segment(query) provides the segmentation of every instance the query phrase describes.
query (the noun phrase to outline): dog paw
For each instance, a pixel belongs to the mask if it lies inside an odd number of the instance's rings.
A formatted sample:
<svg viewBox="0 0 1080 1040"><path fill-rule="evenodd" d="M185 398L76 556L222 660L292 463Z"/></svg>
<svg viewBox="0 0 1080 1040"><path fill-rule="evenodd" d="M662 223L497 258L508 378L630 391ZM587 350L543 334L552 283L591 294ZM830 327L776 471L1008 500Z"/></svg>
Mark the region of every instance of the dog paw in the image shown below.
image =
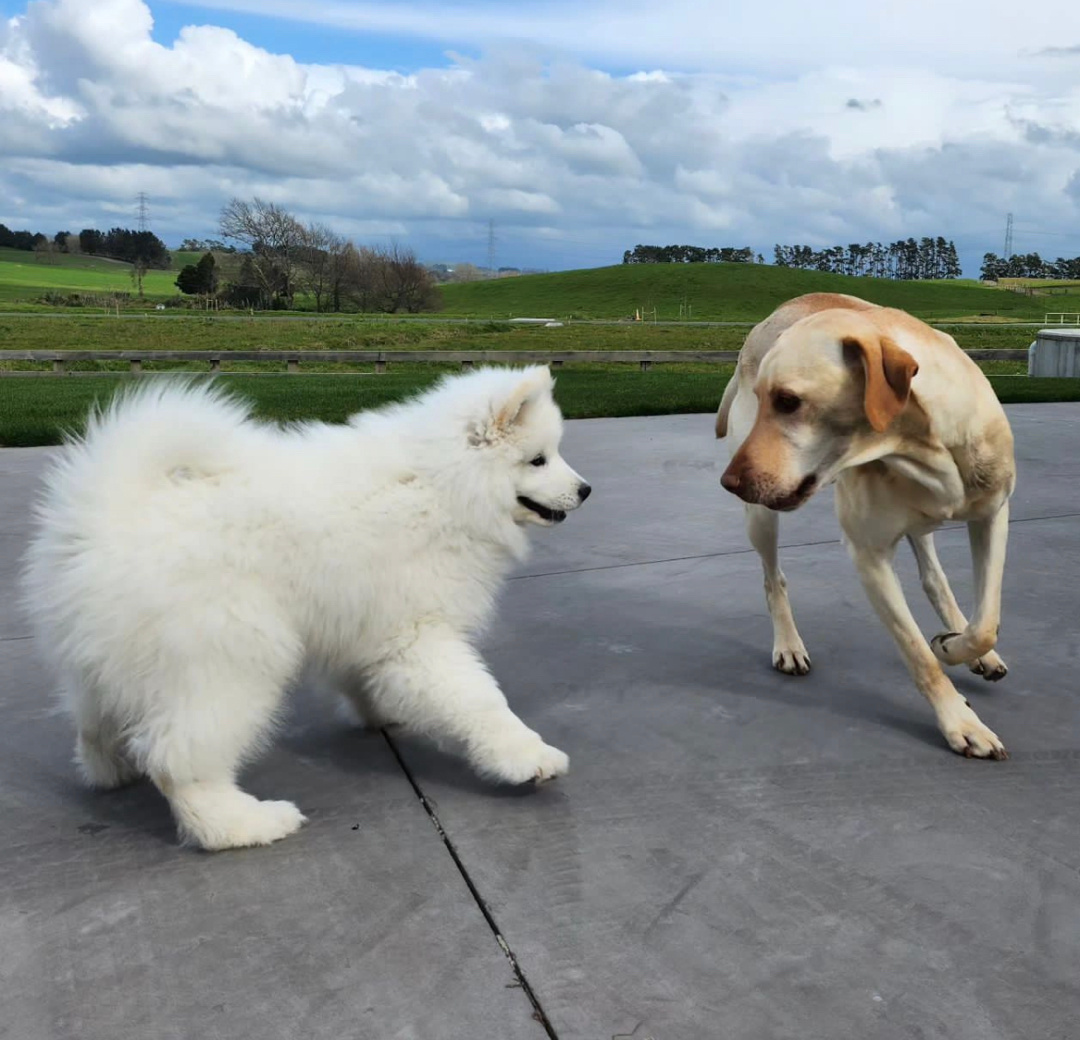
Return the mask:
<svg viewBox="0 0 1080 1040"><path fill-rule="evenodd" d="M205 826L188 825L185 837L208 851L269 845L294 833L307 821L296 806L288 801L261 801L251 798L241 811L233 811L220 818L201 821Z"/></svg>
<svg viewBox="0 0 1080 1040"><path fill-rule="evenodd" d="M772 662L774 669L789 675L807 675L811 669L811 663L809 655L803 646L796 647L777 647L773 649Z"/></svg>
<svg viewBox="0 0 1080 1040"><path fill-rule="evenodd" d="M999 760L1007 759L1008 755L1001 741L995 733L984 725L967 703L958 697L957 701L939 716L939 727L952 750L967 757L988 758Z"/></svg>
<svg viewBox="0 0 1080 1040"><path fill-rule="evenodd" d="M947 665L953 665L963 663L955 659L949 652L949 648L953 641L959 638L962 633L954 632L945 632L935 635L931 640L930 645L933 652L939 661Z"/></svg>
<svg viewBox="0 0 1080 1040"><path fill-rule="evenodd" d="M88 786L101 790L114 790L135 782L143 776L138 769L123 756L104 752L87 743L80 741L75 758L78 770L83 780Z"/></svg>
<svg viewBox="0 0 1080 1040"><path fill-rule="evenodd" d="M994 650L982 657L977 659L968 666L972 672L990 682L997 682L1007 675L1008 669L1005 663Z"/></svg>
<svg viewBox="0 0 1080 1040"><path fill-rule="evenodd" d="M569 766L568 756L560 750L543 742L539 735L531 732L525 735L489 748L481 755L474 756L474 765L480 774L490 779L511 784L520 784L530 782L540 784L567 773Z"/></svg>

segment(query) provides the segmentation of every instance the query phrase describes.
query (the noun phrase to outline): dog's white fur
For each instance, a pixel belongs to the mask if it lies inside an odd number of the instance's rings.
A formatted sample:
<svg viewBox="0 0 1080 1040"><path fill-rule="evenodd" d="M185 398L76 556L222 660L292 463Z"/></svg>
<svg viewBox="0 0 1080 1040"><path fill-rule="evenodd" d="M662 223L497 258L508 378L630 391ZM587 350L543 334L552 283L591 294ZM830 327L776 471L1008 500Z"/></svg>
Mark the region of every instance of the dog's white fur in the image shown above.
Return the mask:
<svg viewBox="0 0 1080 1040"><path fill-rule="evenodd" d="M778 512L799 507L818 488L835 480L837 513L852 557L871 603L899 646L915 682L935 710L939 727L952 749L968 756L1006 758L1001 739L983 724L940 667L964 663L988 680L1002 679L1008 669L994 650L998 634L1010 498L1015 482L1013 440L1007 418L986 377L949 336L904 313L840 294L809 294L786 303L750 332L717 415L717 436L729 436L733 456L722 480L725 487L745 500L749 538L764 562L766 596L774 628L773 666L788 674L806 674L811 662L795 624L778 558ZM968 523L975 572L976 608L970 624L959 609L936 554L932 531L947 519ZM926 644L908 607L891 562L898 542L905 535L915 552L923 587L947 630Z"/></svg>
<svg viewBox="0 0 1080 1040"><path fill-rule="evenodd" d="M284 429L252 421L246 405L211 389L165 382L124 394L61 451L48 473L24 575L24 599L77 727L77 761L87 782L107 789L146 774L167 797L184 840L207 849L266 844L296 831L305 819L291 802L257 800L236 786L237 771L270 736L286 688L306 660L332 672L369 723L393 722L460 745L478 774L511 783L555 777L568 770L568 757L518 720L472 645L509 567L527 553L526 524L559 521L519 502L519 495L553 512L577 508L589 488L559 455L562 422L546 367L522 370L487 369L449 380L412 402L358 415L344 425L309 424Z"/></svg>

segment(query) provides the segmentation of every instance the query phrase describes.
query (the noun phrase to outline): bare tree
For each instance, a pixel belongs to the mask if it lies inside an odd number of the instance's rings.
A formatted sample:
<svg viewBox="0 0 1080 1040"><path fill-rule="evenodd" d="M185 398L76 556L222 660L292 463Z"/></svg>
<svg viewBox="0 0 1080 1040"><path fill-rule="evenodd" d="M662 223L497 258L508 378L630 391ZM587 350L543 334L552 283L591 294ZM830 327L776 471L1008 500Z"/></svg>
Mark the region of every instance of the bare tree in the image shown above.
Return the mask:
<svg viewBox="0 0 1080 1040"><path fill-rule="evenodd" d="M433 276L416 258L412 250L395 243L388 247L378 247L370 250L375 309L390 313L408 312L413 313L438 309L441 301Z"/></svg>
<svg viewBox="0 0 1080 1040"><path fill-rule="evenodd" d="M146 260L141 257L136 257L131 265L130 277L140 299L144 298L144 290L143 286L145 274L148 266Z"/></svg>
<svg viewBox="0 0 1080 1040"><path fill-rule="evenodd" d="M263 299L264 306L273 306L279 299L287 307L291 307L296 288L297 267L305 246L305 229L295 217L274 203L268 203L256 197L250 202L234 197L223 209L218 223L223 237L247 244L251 254L250 268Z"/></svg>
<svg viewBox="0 0 1080 1040"><path fill-rule="evenodd" d="M481 280L484 276L478 267L470 263L459 263L454 265L451 275L449 280L453 282L471 282Z"/></svg>
<svg viewBox="0 0 1080 1040"><path fill-rule="evenodd" d="M33 249L35 256L35 261L40 263L53 264L58 263L58 250L54 241L42 237L39 241L35 242Z"/></svg>
<svg viewBox="0 0 1080 1040"><path fill-rule="evenodd" d="M344 257L343 274L343 294L356 309L363 312L380 310L379 302L381 295L382 280L380 263L377 251L369 247L357 247L350 243Z"/></svg>
<svg viewBox="0 0 1080 1040"><path fill-rule="evenodd" d="M314 297L317 310L340 310L348 263L346 252L352 247L343 237L338 235L322 224L312 223L303 229L303 244L299 253L300 271L298 283Z"/></svg>

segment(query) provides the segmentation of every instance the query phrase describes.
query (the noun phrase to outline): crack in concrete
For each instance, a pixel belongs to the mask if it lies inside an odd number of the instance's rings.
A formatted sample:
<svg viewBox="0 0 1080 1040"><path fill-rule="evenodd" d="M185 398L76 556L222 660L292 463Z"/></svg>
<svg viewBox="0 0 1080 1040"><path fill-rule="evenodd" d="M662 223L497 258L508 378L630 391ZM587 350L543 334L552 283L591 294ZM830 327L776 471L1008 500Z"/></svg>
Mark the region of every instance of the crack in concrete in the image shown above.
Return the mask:
<svg viewBox="0 0 1080 1040"><path fill-rule="evenodd" d="M542 1026L550 1040L559 1040L558 1035L519 963L518 959L498 925L490 908L478 889L439 818L433 803L427 798L387 730L383 729L381 733L390 750L413 789L422 807L427 814L499 946L509 963L518 983L533 1007L533 1018Z"/></svg>

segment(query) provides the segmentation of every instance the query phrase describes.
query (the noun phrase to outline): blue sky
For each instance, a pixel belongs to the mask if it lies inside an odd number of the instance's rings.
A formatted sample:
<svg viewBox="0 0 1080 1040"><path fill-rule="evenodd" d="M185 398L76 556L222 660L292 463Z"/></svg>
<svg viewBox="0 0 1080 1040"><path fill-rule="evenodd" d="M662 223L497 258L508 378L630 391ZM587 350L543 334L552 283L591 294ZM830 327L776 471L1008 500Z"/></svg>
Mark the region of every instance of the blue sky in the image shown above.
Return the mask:
<svg viewBox="0 0 1080 1040"><path fill-rule="evenodd" d="M1048 0L1019 18L1004 0L912 0L856 8L845 0L784 0L752 7L729 0L598 0L403 2L380 0L0 0L0 221L12 226L50 229L130 223L137 191L150 194L152 225L168 241L214 234L220 206L232 196L264 196L358 240L407 243L425 260L485 262L488 222L495 220L498 264L557 268L615 262L636 242L751 246L769 256L774 242L818 245L940 234L955 239L970 274L984 251L1002 249L1006 212L1016 214L1015 249L1052 256L1080 254L1080 31L1071 0Z"/></svg>
<svg viewBox="0 0 1080 1040"><path fill-rule="evenodd" d="M447 65L447 47L440 42L385 33L343 32L334 28L293 19L274 18L226 10L211 12L189 4L155 1L149 5L155 20L155 38L164 43L172 43L183 25L207 21L230 28L247 41L274 53L288 53L299 62L314 64L348 64L410 72L421 68ZM468 54L470 49L461 42L456 49Z"/></svg>
<svg viewBox="0 0 1080 1040"><path fill-rule="evenodd" d="M439 41L385 33L344 32L329 26L308 23L300 19L267 17L257 14L226 10L209 10L199 5L178 2L154 0L148 4L154 20L153 39L167 46L171 45L184 25L209 22L229 28L251 43L274 53L289 53L300 62L354 64L405 71L445 64L448 47ZM8 18L23 14L28 4L22 0L0 0L0 15ZM455 48L469 54L468 45L461 41Z"/></svg>

